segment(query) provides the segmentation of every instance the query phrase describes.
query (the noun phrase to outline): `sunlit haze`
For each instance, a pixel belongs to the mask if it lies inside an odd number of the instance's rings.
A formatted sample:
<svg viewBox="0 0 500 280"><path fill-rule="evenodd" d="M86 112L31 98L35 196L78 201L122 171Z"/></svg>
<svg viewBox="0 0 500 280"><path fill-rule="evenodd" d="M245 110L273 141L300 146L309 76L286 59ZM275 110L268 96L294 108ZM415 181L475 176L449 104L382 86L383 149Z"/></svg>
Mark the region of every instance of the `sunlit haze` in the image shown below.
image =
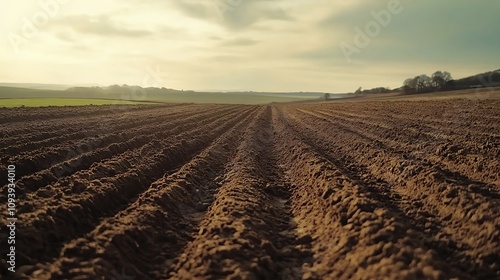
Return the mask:
<svg viewBox="0 0 500 280"><path fill-rule="evenodd" d="M445 0L437 1L386 0L382 1L288 0L267 1L247 0L179 0L123 1L113 0L61 1L51 0L29 1L1 0L0 31L2 38L0 45L0 82L17 83L40 83L74 85L101 85L124 84L198 90L310 91L348 92L360 87L400 87L405 78L425 73L429 75L436 70L447 70L456 78L499 68L500 35L498 29L498 16L500 1Z"/></svg>

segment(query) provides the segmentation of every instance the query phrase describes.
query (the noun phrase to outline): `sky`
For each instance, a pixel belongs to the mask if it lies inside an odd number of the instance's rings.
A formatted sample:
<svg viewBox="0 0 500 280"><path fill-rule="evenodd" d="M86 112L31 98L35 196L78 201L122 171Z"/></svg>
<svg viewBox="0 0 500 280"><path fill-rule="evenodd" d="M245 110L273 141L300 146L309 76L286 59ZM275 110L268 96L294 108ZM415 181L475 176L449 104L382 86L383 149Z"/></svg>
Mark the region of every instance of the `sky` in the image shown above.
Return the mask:
<svg viewBox="0 0 500 280"><path fill-rule="evenodd" d="M355 91L359 87L400 87L405 79L421 74L429 75L438 70L449 71L455 79L500 68L500 34L499 23L500 1L472 0L281 0L88 0L44 0L34 1L0 0L0 82L13 83L38 83L76 85L103 85L122 84L161 87L189 90L317 91L339 93Z"/></svg>

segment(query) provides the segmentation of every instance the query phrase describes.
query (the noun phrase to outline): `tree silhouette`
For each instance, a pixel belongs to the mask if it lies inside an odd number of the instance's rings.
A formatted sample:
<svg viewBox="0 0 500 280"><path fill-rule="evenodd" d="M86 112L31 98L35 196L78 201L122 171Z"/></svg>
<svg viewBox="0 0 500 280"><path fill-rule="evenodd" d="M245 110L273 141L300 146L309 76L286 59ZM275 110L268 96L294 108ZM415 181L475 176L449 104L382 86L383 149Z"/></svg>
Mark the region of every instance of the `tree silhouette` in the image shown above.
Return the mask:
<svg viewBox="0 0 500 280"><path fill-rule="evenodd" d="M443 90L447 88L450 88L450 84L452 80L451 73L444 71L437 71L430 77L424 74L420 75L413 78L409 78L404 81L402 89L404 93L417 93L430 92L434 90Z"/></svg>
<svg viewBox="0 0 500 280"><path fill-rule="evenodd" d="M440 71L436 71L431 77L432 79L432 86L437 90L441 90L446 83L451 80L452 80L451 74L449 72L445 71L444 72Z"/></svg>

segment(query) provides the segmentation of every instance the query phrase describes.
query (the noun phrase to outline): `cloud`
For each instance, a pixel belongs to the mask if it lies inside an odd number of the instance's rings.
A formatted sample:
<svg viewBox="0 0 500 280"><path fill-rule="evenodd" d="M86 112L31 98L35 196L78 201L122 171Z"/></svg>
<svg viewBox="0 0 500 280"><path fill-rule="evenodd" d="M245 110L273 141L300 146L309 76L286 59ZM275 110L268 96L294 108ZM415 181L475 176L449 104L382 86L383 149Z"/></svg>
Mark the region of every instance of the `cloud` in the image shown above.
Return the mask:
<svg viewBox="0 0 500 280"><path fill-rule="evenodd" d="M369 36L369 44L365 47L359 48L361 52L353 54L353 59L359 62L373 63L396 62L408 64L425 62L439 64L447 64L461 61L466 62L486 60L494 56L500 46L500 33L493 22L500 7L500 2L490 3L488 9L476 2L461 0L452 1L446 0L436 2L400 0L402 12L398 14L392 14L387 26L380 25L380 32L375 36ZM323 43L308 51L296 54L300 58L321 61L327 60L334 61L343 55L340 46L341 42L356 47L355 40L359 29L366 35L366 25L377 20L373 14L387 9L387 1L377 2L359 1L341 10L333 9L329 15L317 21L317 30L325 34Z"/></svg>
<svg viewBox="0 0 500 280"><path fill-rule="evenodd" d="M194 18L201 19L206 19L210 18L210 12L209 8L211 4L207 3L212 1L201 2L199 1L175 1L174 5L187 15Z"/></svg>
<svg viewBox="0 0 500 280"><path fill-rule="evenodd" d="M276 2L256 0L242 0L238 1L232 0L212 0L208 1L192 0L190 1L175 1L175 6L187 15L196 19L208 21L219 24L231 30L240 30L248 28L259 22L263 22L275 20L285 21L289 21L293 19L279 4L284 2L276 1Z"/></svg>
<svg viewBox="0 0 500 280"><path fill-rule="evenodd" d="M367 23L374 20L372 13L385 9L391 0L377 1L365 0L196 0L107 1L89 0L68 2L55 17L21 48L25 51L16 57L7 52L0 55L0 59L6 64L1 74L13 80L29 82L98 83L104 84L123 83L133 84L140 80L147 68L160 64L163 70L172 74L166 87L199 89L290 90L304 90L352 91L360 86L367 88L374 86L400 86L405 78L424 73L430 74L437 69L450 71L455 78L499 68L499 62L497 53L500 48L500 37L497 12L500 8L500 1L443 0L439 1L423 0L416 1L399 0L404 9L400 14L392 16L391 22L370 40L369 44L354 55L351 64L346 60L339 45L344 42L352 44L356 34L355 27L364 30ZM36 1L28 5L24 2L12 5L8 15L1 19L3 33L20 32L23 17L30 18L39 8ZM24 69L13 73L8 69ZM10 48L9 42L4 40L5 47Z"/></svg>
<svg viewBox="0 0 500 280"><path fill-rule="evenodd" d="M125 27L123 23L119 23L112 21L107 15L94 16L80 15L64 16L57 19L56 24L70 28L77 33L97 35L98 36L112 36L135 37L143 37L152 35L154 33L149 30Z"/></svg>
<svg viewBox="0 0 500 280"><path fill-rule="evenodd" d="M237 38L239 39L235 39L229 40L223 43L224 46L230 46L238 47L247 46L251 46L256 44L260 42L259 41L248 38Z"/></svg>

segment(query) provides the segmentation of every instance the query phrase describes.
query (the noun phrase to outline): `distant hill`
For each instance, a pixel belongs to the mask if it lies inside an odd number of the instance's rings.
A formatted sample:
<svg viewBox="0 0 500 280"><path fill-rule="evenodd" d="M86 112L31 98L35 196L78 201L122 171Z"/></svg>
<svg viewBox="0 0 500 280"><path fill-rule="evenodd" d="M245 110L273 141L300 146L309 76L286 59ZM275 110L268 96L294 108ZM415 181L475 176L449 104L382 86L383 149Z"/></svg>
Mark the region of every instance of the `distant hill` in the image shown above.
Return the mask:
<svg viewBox="0 0 500 280"><path fill-rule="evenodd" d="M500 68L499 70L495 70L471 76L456 80L452 82L454 85L454 89L478 88L483 87L495 87L500 86Z"/></svg>
<svg viewBox="0 0 500 280"><path fill-rule="evenodd" d="M57 98L68 97L64 90L42 89L26 88L16 87L0 86L0 98L38 98L42 97L53 98Z"/></svg>
<svg viewBox="0 0 500 280"><path fill-rule="evenodd" d="M2 98L74 98L109 99L116 100L139 101L175 102L182 103L214 103L237 104L265 104L275 102L287 102L296 101L315 100L323 97L325 93L317 92L211 92L198 92L187 90L179 90L164 88L144 88L137 86L117 85L106 87L72 87L64 90L42 89L12 87L0 86L0 103ZM330 94L331 98L341 98L346 96L341 94Z"/></svg>
<svg viewBox="0 0 500 280"><path fill-rule="evenodd" d="M416 90L417 81L413 85L413 89L409 84L393 89L381 87L362 90L361 86L357 91L353 92L356 94L379 94L403 92L404 93L422 93L442 91L450 91L468 89L492 87L500 87L500 69L498 70L490 71L459 79L452 79L439 86L433 84L431 77L424 75L416 76L413 80L415 80L420 78L423 80L418 80L418 83L422 83L421 88ZM411 78L407 80L412 80L412 78Z"/></svg>
<svg viewBox="0 0 500 280"><path fill-rule="evenodd" d="M64 90L69 88L73 86L68 85L54 84L48 84L28 83L0 83L1 88L2 87L14 87L19 88L36 89L57 90Z"/></svg>

